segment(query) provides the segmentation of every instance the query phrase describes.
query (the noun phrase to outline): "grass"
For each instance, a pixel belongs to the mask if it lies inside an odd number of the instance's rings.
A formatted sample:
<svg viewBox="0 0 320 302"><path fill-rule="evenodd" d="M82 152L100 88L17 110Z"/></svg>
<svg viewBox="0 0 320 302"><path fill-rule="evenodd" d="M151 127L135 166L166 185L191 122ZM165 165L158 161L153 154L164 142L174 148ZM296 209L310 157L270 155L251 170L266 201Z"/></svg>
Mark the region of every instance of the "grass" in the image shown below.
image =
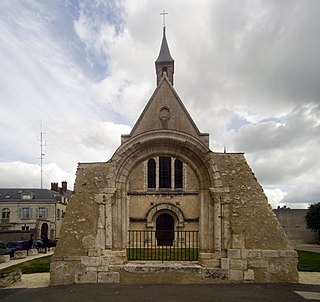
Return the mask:
<svg viewBox="0 0 320 302"><path fill-rule="evenodd" d="M166 248L127 248L127 254L128 260L138 260L173 261L177 261L181 260L190 261L198 261L198 249L190 248L174 248L168 247Z"/></svg>
<svg viewBox="0 0 320 302"><path fill-rule="evenodd" d="M43 257L32 260L27 261L19 264L8 267L2 270L0 270L0 274L3 273L9 273L14 271L21 270L22 274L31 274L36 273L49 272L50 270L50 264L52 255L51 255Z"/></svg>
<svg viewBox="0 0 320 302"><path fill-rule="evenodd" d="M298 271L313 272L320 272L320 253L305 251L297 251L298 253L298 261L299 259L298 266Z"/></svg>

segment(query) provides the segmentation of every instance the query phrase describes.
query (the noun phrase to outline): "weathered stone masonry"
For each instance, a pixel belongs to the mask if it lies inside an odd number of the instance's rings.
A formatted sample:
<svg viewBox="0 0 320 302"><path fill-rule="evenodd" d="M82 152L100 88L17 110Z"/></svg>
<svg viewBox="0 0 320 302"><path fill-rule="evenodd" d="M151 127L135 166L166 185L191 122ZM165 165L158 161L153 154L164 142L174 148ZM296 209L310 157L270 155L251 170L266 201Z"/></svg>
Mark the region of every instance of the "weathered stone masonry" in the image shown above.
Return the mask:
<svg viewBox="0 0 320 302"><path fill-rule="evenodd" d="M173 62L168 49L162 53L168 46L164 35L159 57L156 63L158 80L156 89L130 134L122 137L122 143L108 162L78 164L74 193L69 202L58 245L55 251L51 265L51 284L132 282L139 283L169 282L184 283L233 281L238 282L298 282L297 254L290 246L287 239L269 205L262 188L253 174L242 153L217 153L210 150L208 144L208 134L200 133L173 87ZM185 262L128 262L126 252L128 241L128 230L145 229L155 229L157 216L164 212L174 219L174 228L181 230L195 230L199 232L199 261L195 263ZM156 188L147 188L147 161L153 158L158 166L160 156L180 160L183 164L183 186L175 190L173 179L169 188L160 188L158 178ZM172 73L168 79L166 72L168 65ZM158 77L162 69L162 79ZM160 177L157 169L156 176ZM173 162L170 169L174 169Z"/></svg>

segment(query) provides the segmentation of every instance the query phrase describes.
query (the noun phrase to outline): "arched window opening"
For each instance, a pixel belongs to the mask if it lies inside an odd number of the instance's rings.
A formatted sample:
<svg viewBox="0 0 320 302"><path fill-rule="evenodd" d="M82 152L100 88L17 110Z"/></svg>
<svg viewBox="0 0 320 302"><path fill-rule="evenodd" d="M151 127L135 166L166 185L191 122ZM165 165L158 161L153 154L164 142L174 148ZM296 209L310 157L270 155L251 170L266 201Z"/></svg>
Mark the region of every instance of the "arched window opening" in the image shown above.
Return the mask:
<svg viewBox="0 0 320 302"><path fill-rule="evenodd" d="M152 157L148 162L148 188L156 188L156 162Z"/></svg>
<svg viewBox="0 0 320 302"><path fill-rule="evenodd" d="M177 159L176 158L174 165L174 172L175 188L179 188L179 189L183 188L183 164L181 160Z"/></svg>
<svg viewBox="0 0 320 302"><path fill-rule="evenodd" d="M171 188L171 157L159 157L159 188Z"/></svg>

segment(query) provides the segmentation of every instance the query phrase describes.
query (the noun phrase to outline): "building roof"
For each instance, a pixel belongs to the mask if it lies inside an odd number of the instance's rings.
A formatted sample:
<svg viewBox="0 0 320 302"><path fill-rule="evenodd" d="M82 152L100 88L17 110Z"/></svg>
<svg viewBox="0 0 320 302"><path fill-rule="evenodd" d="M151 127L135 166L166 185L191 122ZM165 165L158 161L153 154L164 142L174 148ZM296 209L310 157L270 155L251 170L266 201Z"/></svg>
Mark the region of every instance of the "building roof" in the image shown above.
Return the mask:
<svg viewBox="0 0 320 302"><path fill-rule="evenodd" d="M160 50L159 55L156 61L156 63L163 62L172 62L174 61L170 53L168 45L166 38L165 31L165 27L163 27L163 36Z"/></svg>
<svg viewBox="0 0 320 302"><path fill-rule="evenodd" d="M0 202L56 202L61 200L62 195L58 192L47 189L31 188L0 188ZM64 195L66 198L70 198L73 191L67 190ZM28 198L29 195L32 198Z"/></svg>

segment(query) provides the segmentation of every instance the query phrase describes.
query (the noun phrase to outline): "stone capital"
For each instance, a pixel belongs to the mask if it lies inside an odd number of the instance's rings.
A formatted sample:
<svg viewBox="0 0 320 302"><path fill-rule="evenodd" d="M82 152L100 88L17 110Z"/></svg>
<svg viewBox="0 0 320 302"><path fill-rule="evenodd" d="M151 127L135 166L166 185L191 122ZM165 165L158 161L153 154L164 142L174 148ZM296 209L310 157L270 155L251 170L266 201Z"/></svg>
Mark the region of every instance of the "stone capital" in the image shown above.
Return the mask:
<svg viewBox="0 0 320 302"><path fill-rule="evenodd" d="M95 194L94 201L100 204L113 204L114 202L114 201L116 190L115 188L111 188L109 189L104 189L104 192L99 194Z"/></svg>

